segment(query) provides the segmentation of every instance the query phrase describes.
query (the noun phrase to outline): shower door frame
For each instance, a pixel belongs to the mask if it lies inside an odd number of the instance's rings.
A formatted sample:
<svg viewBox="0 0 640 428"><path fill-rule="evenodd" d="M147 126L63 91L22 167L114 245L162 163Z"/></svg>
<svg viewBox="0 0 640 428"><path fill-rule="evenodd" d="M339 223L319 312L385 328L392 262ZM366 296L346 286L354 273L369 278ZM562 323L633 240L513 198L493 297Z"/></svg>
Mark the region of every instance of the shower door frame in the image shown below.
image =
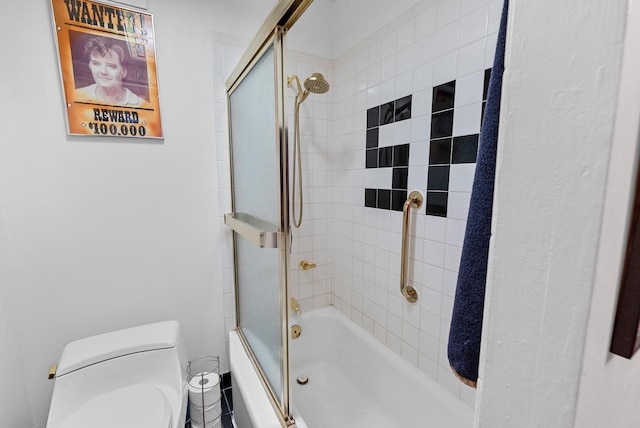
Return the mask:
<svg viewBox="0 0 640 428"><path fill-rule="evenodd" d="M273 48L275 73L276 99L275 119L276 123L276 133L273 137L275 142L274 148L279 152L280 172L273 172L279 174L279 216L280 222L276 236L277 245L279 256L279 274L280 310L286 312L287 308L286 301L288 297L288 260L289 242L287 238L289 234L288 220L288 199L286 189L288 185L288 177L282 167L288 163L287 151L286 130L284 111L284 105L278 102L279 97L278 93L282 90L279 75L283 73L282 68L283 61L282 54L282 28L276 28L271 36L257 53L246 69L227 91L227 97L229 120L231 122L231 94L241 83L244 78L267 50ZM283 426L292 426L293 422L290 409L290 395L288 368L288 338L286 334L286 328L281 327L281 357L280 366L282 391L279 396L269 381L241 328L242 324L240 317L237 263L237 249L236 240L245 238L238 238L234 232L233 238L234 260L234 277L236 301L236 331L263 384ZM229 125L229 130L231 181L231 189L234 189L233 158L231 123ZM235 213L234 191L232 191L231 210ZM286 320L286 315L280 313L280 320Z"/></svg>
<svg viewBox="0 0 640 428"><path fill-rule="evenodd" d="M241 329L237 278L236 233L233 234L234 262L234 277L237 333L259 376L269 399L283 427L295 427L295 420L292 414L290 402L291 386L289 379L288 290L289 278L289 256L291 232L289 220L288 132L285 108L285 99L286 77L284 71L284 37L289 28L293 25L313 0L280 0L256 35L236 68L231 74L226 83L228 118L231 189L233 189L233 172L231 120L231 95L253 68L265 52L273 46L274 51L276 120L275 148L279 151L280 221L277 233L277 246L279 253L281 344L281 379L282 391L279 399ZM231 211L235 213L234 192L231 191Z"/></svg>

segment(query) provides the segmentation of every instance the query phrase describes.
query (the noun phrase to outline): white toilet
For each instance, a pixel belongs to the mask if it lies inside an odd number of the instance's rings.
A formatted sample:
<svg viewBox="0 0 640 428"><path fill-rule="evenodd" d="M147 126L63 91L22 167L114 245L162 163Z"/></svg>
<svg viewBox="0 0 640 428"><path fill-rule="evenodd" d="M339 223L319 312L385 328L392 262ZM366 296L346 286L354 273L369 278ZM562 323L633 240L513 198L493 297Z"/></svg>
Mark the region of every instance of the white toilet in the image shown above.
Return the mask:
<svg viewBox="0 0 640 428"><path fill-rule="evenodd" d="M82 339L66 345L58 363L53 394L46 428L184 428L188 393L185 369L188 362L185 346L181 338L178 321L166 321L117 331Z"/></svg>

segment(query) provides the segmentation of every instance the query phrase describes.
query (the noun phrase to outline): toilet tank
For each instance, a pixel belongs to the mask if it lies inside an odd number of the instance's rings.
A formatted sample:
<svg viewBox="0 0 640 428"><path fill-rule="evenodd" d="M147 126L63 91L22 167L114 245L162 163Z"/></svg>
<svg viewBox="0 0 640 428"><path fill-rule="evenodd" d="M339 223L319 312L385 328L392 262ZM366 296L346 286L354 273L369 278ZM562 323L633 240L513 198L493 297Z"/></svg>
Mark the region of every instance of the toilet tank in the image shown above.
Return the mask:
<svg viewBox="0 0 640 428"><path fill-rule="evenodd" d="M57 369L56 377L60 377L77 370L92 366L105 361L138 353L157 350L177 348L181 344L179 323L175 321L165 321L116 331L81 339L67 344L63 350Z"/></svg>

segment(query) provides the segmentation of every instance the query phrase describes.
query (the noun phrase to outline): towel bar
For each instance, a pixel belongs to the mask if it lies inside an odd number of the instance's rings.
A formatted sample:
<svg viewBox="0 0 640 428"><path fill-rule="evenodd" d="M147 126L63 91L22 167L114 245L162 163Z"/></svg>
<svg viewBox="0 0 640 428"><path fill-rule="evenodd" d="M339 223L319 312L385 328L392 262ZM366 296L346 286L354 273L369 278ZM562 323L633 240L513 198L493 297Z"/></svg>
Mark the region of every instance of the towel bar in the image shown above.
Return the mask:
<svg viewBox="0 0 640 428"><path fill-rule="evenodd" d="M243 213L228 213L224 215L224 224L260 248L279 248L279 243L282 239L278 232L273 232L265 229L275 230L277 227Z"/></svg>
<svg viewBox="0 0 640 428"><path fill-rule="evenodd" d="M417 191L412 191L404 204L403 209L402 243L401 256L400 286L401 294L411 303L415 303L418 298L418 294L415 288L408 284L407 278L408 264L408 252L410 208L418 208L422 205L423 199L422 194Z"/></svg>

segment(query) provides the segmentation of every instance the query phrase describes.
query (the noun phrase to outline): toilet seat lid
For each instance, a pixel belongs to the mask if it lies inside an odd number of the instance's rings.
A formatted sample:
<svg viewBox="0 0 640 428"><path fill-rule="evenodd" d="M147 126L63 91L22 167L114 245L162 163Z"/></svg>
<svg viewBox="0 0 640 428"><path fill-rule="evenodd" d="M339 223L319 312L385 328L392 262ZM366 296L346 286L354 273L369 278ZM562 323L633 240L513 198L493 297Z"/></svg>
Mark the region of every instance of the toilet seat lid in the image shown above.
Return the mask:
<svg viewBox="0 0 640 428"><path fill-rule="evenodd" d="M171 412L167 401L163 393L156 386L140 384L119 389L101 395L89 401L71 415L63 425L63 428L111 428L115 427L124 428L171 428Z"/></svg>

